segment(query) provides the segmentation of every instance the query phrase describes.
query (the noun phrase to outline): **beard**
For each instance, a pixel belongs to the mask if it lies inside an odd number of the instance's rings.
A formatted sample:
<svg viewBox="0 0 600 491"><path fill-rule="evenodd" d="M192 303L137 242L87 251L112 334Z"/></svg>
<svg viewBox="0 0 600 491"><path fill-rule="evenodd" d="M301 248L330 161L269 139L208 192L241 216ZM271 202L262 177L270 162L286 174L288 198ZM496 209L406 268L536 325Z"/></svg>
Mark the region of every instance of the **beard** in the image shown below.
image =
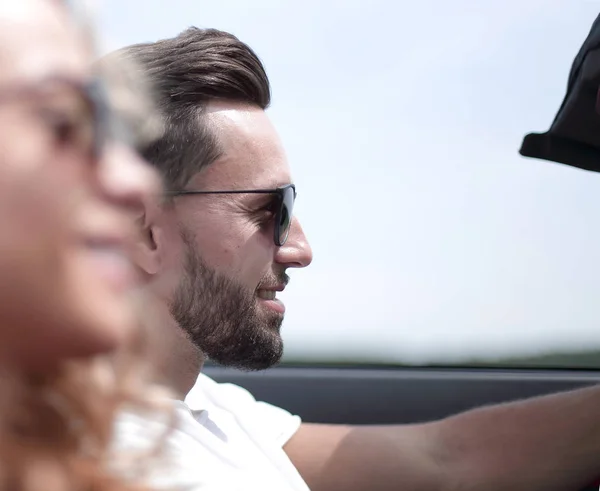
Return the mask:
<svg viewBox="0 0 600 491"><path fill-rule="evenodd" d="M257 304L255 293L237 282L209 267L196 250L189 233L182 231L182 236L186 251L183 277L176 291L170 307L171 315L180 327L199 350L212 361L221 365L250 371L266 369L278 363L283 355L283 343L280 333L283 315L276 312L268 312L260 311ZM263 282L286 284L289 278L283 272L280 276L270 275L263 279Z"/></svg>

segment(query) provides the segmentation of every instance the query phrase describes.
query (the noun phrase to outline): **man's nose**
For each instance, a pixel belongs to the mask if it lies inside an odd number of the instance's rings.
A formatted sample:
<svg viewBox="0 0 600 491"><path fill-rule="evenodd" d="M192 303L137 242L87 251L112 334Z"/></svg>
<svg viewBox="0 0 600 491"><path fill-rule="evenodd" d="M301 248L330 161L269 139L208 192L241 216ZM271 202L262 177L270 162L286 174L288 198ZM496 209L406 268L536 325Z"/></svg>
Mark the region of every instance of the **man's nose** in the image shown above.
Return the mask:
<svg viewBox="0 0 600 491"><path fill-rule="evenodd" d="M298 219L294 218L292 222L290 231L286 243L282 246L278 248L275 259L276 262L286 267L299 268L304 268L312 263L313 255L311 247L305 235Z"/></svg>
<svg viewBox="0 0 600 491"><path fill-rule="evenodd" d="M115 143L110 145L105 151L99 162L99 184L104 194L112 201L121 206L136 209L140 208L149 198L157 196L161 188L159 178L153 169L140 157L134 151L123 145Z"/></svg>

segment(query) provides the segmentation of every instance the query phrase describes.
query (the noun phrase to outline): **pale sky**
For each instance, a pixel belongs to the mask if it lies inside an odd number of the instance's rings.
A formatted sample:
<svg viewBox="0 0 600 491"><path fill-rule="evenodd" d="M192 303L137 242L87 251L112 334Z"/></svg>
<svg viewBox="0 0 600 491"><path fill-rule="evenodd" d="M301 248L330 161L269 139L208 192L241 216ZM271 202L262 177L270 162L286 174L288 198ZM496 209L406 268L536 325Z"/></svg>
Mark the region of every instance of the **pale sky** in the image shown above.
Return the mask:
<svg viewBox="0 0 600 491"><path fill-rule="evenodd" d="M283 298L288 308L284 327L287 355L292 358L317 359L343 358L369 361L422 363L559 350L600 349L600 175L560 165L521 158L517 152L525 132L546 130L563 98L571 63L600 9L600 0L506 0L497 3L478 0L421 0L416 2L369 0L212 0L101 0L98 9L105 51L133 43L169 37L192 25L228 30L250 45L263 60L273 85L273 104L269 112L284 141L299 193L296 210L314 250L314 262L308 269L291 272L292 280Z"/></svg>

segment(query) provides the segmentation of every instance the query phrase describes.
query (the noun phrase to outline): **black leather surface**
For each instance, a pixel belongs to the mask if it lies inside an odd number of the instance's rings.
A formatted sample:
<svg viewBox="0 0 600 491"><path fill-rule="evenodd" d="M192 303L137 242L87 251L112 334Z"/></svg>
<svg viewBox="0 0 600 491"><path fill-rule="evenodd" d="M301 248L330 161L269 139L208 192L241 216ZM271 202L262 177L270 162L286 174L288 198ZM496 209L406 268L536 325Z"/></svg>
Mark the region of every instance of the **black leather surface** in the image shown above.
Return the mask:
<svg viewBox="0 0 600 491"><path fill-rule="evenodd" d="M520 155L557 162L593 171L600 171L600 116L598 109L600 78L600 16L593 24L589 33L573 62L569 76L566 94L548 131L543 133L530 133L524 137L520 150Z"/></svg>
<svg viewBox="0 0 600 491"><path fill-rule="evenodd" d="M379 424L421 422L440 418L465 410L483 405L508 401L565 390L572 389L600 382L600 373L557 371L461 369L375 369L295 368L281 367L262 372L244 373L235 370L210 367L204 371L219 382L232 382L250 390L257 399L267 401L300 415L307 422L359 424Z"/></svg>

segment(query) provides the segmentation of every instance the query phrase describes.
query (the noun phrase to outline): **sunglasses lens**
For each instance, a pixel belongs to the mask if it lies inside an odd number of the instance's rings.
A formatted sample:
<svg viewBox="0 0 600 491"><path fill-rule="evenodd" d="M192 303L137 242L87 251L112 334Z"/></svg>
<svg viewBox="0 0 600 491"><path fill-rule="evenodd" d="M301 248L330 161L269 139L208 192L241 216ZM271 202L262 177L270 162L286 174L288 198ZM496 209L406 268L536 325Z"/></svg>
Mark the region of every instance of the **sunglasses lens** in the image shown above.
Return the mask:
<svg viewBox="0 0 600 491"><path fill-rule="evenodd" d="M86 155L93 154L93 149L95 145L95 131L94 108L86 96L79 87L75 87L70 84L54 81L46 84L36 95L36 110L39 116L46 126L53 145L57 148L67 148Z"/></svg>
<svg viewBox="0 0 600 491"><path fill-rule="evenodd" d="M286 241L288 237L292 220L293 209L295 198L295 190L291 187L287 187L284 191L279 217L278 229L279 233L279 245L283 245Z"/></svg>
<svg viewBox="0 0 600 491"><path fill-rule="evenodd" d="M92 105L93 113L94 137L93 148L95 157L99 159L108 138L110 113L108 99L105 89L100 80L94 80L87 88L88 96Z"/></svg>

